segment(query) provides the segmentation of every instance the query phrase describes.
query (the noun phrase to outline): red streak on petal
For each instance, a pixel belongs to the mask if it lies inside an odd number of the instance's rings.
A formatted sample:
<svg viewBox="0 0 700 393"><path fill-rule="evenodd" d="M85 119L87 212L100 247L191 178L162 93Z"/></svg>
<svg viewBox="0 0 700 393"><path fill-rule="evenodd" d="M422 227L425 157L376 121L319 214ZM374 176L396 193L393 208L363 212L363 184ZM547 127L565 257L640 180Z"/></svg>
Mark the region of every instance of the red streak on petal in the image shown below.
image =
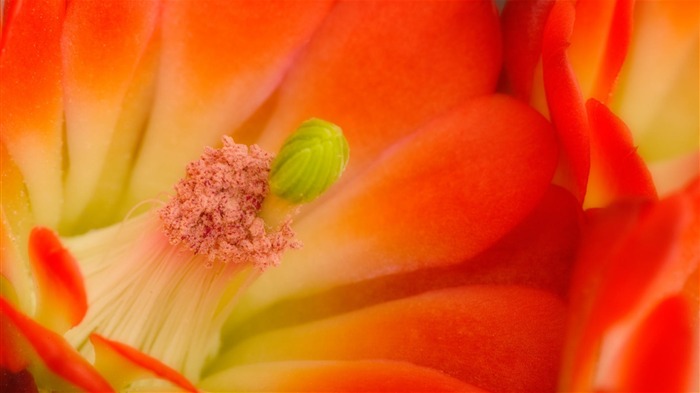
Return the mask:
<svg viewBox="0 0 700 393"><path fill-rule="evenodd" d="M548 15L554 3L554 0L522 0L507 2L502 14L502 22L504 53L504 71L510 88L515 96L525 101L530 102L534 73L541 54L543 35Z"/></svg>
<svg viewBox="0 0 700 393"><path fill-rule="evenodd" d="M154 358L143 353L132 347L115 341L109 340L98 334L90 334L90 340L94 346L99 360L100 354L104 354L108 352L116 355L123 360L130 366L170 381L188 391L193 392L198 392L197 388L178 372Z"/></svg>
<svg viewBox="0 0 700 393"><path fill-rule="evenodd" d="M38 288L38 320L57 331L62 332L78 324L83 318L87 310L87 297L82 276L76 261L67 249L63 247L60 240L52 230L42 227L35 227L31 232L29 240L29 253Z"/></svg>
<svg viewBox="0 0 700 393"><path fill-rule="evenodd" d="M2 356L3 366L15 372L20 371L15 368L19 363L11 364L4 363L10 358L17 359L23 359L23 366L28 365L35 355L51 371L65 380L82 389L92 392L112 392L113 390L104 378L76 351L67 343L63 337L37 323L14 309L4 298L0 298L0 315L2 319L2 339L3 347ZM7 351L7 343L12 344ZM38 363L32 366L40 366Z"/></svg>

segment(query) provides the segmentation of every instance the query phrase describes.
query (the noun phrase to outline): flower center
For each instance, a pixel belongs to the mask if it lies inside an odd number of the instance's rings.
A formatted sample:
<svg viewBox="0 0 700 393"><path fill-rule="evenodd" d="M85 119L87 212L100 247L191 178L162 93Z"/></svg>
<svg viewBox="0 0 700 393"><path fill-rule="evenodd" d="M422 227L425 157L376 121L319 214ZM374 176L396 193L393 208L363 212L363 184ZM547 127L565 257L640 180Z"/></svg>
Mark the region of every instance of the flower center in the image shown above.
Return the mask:
<svg viewBox="0 0 700 393"><path fill-rule="evenodd" d="M206 148L202 156L188 165L183 179L176 184L175 193L161 209L148 212L115 225L63 240L78 261L85 280L89 306L87 314L80 324L66 333L66 338L89 358L93 349L86 338L93 332L134 347L177 369L192 381L197 381L208 358L218 351L222 327L244 289L268 267L277 265L286 250L301 247L291 228L291 217L298 204L314 200L339 178L348 160L347 142L338 126L316 119L304 123L284 144L276 159L256 146L237 145L228 137L224 137L222 149Z"/></svg>
<svg viewBox="0 0 700 393"><path fill-rule="evenodd" d="M273 156L254 145L250 147L237 144L229 137L225 137L223 147L219 149L207 148L201 158L187 165L186 176L175 186L176 194L159 212L165 233L173 245L183 243L195 254L206 255L210 262L239 263L251 262L262 270L271 265L277 265L284 251L301 247L301 242L294 240L294 233L290 225L292 219L288 217L275 227L270 227L258 214L269 191L268 179Z"/></svg>

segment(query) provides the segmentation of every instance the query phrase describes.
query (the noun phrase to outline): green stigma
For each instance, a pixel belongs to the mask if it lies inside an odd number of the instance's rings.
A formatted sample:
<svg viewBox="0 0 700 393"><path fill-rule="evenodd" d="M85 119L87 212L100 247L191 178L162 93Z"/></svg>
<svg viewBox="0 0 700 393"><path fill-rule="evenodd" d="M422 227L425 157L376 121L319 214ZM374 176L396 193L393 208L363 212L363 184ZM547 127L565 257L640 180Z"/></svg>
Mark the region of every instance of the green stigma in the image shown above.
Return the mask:
<svg viewBox="0 0 700 393"><path fill-rule="evenodd" d="M315 118L306 121L286 140L272 164L269 179L270 191L275 195L294 204L307 203L315 199L322 194L339 179L347 164L349 157L349 147L340 127L332 123Z"/></svg>

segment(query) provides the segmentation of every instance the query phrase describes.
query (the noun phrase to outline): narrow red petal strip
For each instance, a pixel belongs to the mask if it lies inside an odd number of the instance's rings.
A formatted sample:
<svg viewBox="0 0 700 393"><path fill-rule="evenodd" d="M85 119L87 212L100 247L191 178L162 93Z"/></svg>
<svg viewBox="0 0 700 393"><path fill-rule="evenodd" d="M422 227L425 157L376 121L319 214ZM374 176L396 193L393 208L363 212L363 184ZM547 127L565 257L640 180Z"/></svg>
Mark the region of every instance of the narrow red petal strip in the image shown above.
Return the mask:
<svg viewBox="0 0 700 393"><path fill-rule="evenodd" d="M540 58L542 47L543 35L547 18L555 0L521 0L517 1L508 1L503 10L501 18L502 24L504 52L504 70L507 84L513 95L526 102L530 101L535 70Z"/></svg>
<svg viewBox="0 0 700 393"><path fill-rule="evenodd" d="M582 94L578 85L574 71L569 61L566 53L574 26L575 15L576 11L573 3L568 1L558 1L552 8L545 29L542 56L543 75L545 92L551 118L559 134L560 142L563 148L560 158L560 182L574 193L581 202L585 195L589 171L590 159L587 118Z"/></svg>
<svg viewBox="0 0 700 393"><path fill-rule="evenodd" d="M63 332L76 325L83 319L87 310L87 297L82 276L76 261L67 249L63 247L60 240L52 230L42 227L37 227L32 230L29 240L29 254L37 285L38 297L38 304L37 319L43 324L59 332Z"/></svg>
<svg viewBox="0 0 700 393"><path fill-rule="evenodd" d="M585 202L585 206L605 206L619 199L634 197L656 199L656 193L654 183L643 159L638 155L634 146L631 133L624 123L611 112L604 104L592 99L588 101L586 106L590 125L591 157L591 168L589 182Z"/></svg>
<svg viewBox="0 0 700 393"><path fill-rule="evenodd" d="M90 334L90 340L94 347L96 352L96 367L106 375L115 379L112 382L119 388L123 388L127 384L140 377L156 376L169 381L189 392L198 392L197 388L183 376L175 370L169 367L158 360L141 352L134 348L118 342L109 340L98 334Z"/></svg>
<svg viewBox="0 0 700 393"><path fill-rule="evenodd" d="M62 197L62 153L61 148L62 114L60 47L59 43L65 4L62 0L38 0L34 1L18 1L8 5L10 12L3 28L2 47L0 51L0 101L2 105L2 118L0 122L0 138L22 173L30 195L34 215L39 222L45 225L54 225L58 223Z"/></svg>
<svg viewBox="0 0 700 393"><path fill-rule="evenodd" d="M2 349L2 367L6 367L15 373L29 365L32 369L45 368L75 386L90 392L112 392L113 390L104 378L73 348L67 343L63 337L39 324L17 311L4 299L0 297L0 315L2 323L1 335Z"/></svg>

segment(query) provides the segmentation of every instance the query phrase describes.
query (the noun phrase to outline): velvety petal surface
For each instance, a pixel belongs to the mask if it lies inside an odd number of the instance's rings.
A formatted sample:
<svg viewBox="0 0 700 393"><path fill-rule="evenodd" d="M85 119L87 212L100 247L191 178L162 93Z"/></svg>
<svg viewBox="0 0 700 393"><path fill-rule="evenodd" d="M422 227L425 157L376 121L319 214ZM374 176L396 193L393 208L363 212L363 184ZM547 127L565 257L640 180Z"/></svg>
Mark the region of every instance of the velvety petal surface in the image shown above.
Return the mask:
<svg viewBox="0 0 700 393"><path fill-rule="evenodd" d="M319 30L280 88L272 116L259 143L270 151L277 151L284 138L302 122L313 116L339 124L351 145L351 159L343 178L349 179L390 145L434 117L456 106L466 98L491 93L495 88L501 61L500 40L496 10L490 1L475 0L463 2L412 2L390 1L370 2L340 1Z"/></svg>
<svg viewBox="0 0 700 393"><path fill-rule="evenodd" d="M514 99L503 96L491 96L473 100L433 122L387 151L382 158L351 182L340 189L337 196L302 218L295 227L305 246L302 250L288 253L280 267L266 271L248 290L236 312L242 315L280 298L304 295L335 286L396 273L456 264L490 246L527 216L548 189L556 161L556 145L550 126L539 114Z"/></svg>
<svg viewBox="0 0 700 393"><path fill-rule="evenodd" d="M381 304L331 318L254 336L235 346L217 362L217 369L262 362L296 360L361 360L384 359L409 362L417 365L436 369L465 382L488 390L501 391L552 391L556 383L565 317L564 304L550 293L525 288L502 286L473 286L442 290Z"/></svg>
<svg viewBox="0 0 700 393"><path fill-rule="evenodd" d="M17 1L8 4L0 51L0 101L2 105L2 113L0 121L0 139L23 175L32 205L32 212L38 223L51 226L58 224L63 198L62 169L62 137L63 115L61 79L60 38L65 5L63 1L42 0L33 2Z"/></svg>
<svg viewBox="0 0 700 393"><path fill-rule="evenodd" d="M204 8L199 2L169 1L164 4L162 27L162 50L155 98L148 127L134 166L127 201L127 208L160 192L169 192L172 186L182 175L184 166L200 154L204 146L217 146L222 135L233 132L268 98L286 72L300 48L306 44L331 7L330 1L297 2L273 2L249 1L244 3L220 0L207 2Z"/></svg>

